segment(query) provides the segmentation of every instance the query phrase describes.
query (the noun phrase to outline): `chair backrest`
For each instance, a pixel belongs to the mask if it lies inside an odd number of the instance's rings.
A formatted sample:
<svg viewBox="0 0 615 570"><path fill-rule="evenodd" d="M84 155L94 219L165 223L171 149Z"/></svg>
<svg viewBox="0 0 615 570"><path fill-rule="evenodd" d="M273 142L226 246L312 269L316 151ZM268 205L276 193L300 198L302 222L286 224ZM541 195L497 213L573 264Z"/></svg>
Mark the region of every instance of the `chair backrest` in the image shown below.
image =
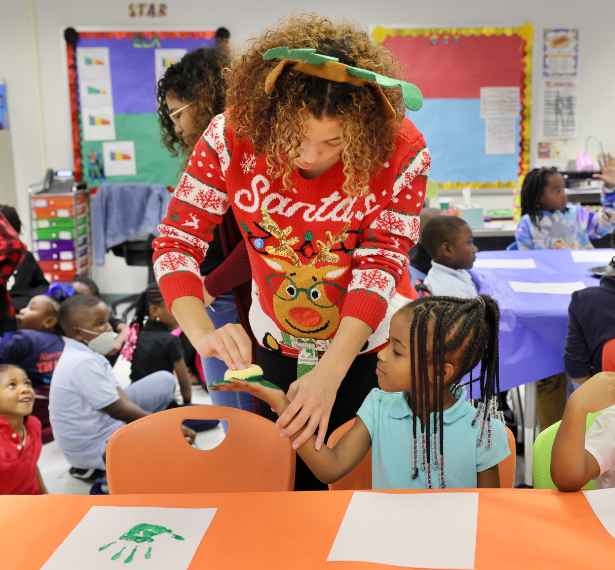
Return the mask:
<svg viewBox="0 0 615 570"><path fill-rule="evenodd" d="M367 454L363 459L353 470L344 477L333 484L329 484L329 490L372 490L372 452L371 447ZM500 482L501 488L512 488L514 483L516 464L516 447L514 435L507 427L508 443L511 454L499 464ZM355 421L354 418L335 430L330 436L327 442L328 448L333 448L345 433L351 428Z"/></svg>
<svg viewBox="0 0 615 570"><path fill-rule="evenodd" d="M551 478L550 471L551 455L553 443L561 422L562 421L558 421L539 434L534 443L533 448L533 485L535 489L557 489ZM602 412L588 414L586 421L586 434L593 422ZM593 479L582 488L586 490L595 488Z"/></svg>
<svg viewBox="0 0 615 570"><path fill-rule="evenodd" d="M506 250L509 251L518 250L518 245L516 241L514 241L506 247Z"/></svg>
<svg viewBox="0 0 615 570"><path fill-rule="evenodd" d="M336 482L329 485L329 490L372 490L372 451L370 446L368 453L356 467L349 473L341 479ZM353 418L332 432L328 439L327 444L328 448L333 448L341 438L353 425L356 418Z"/></svg>
<svg viewBox="0 0 615 570"><path fill-rule="evenodd" d="M506 430L508 438L508 444L510 451L510 455L498 464L500 483L500 488L513 488L516 470L516 443L515 438L511 430L506 426Z"/></svg>
<svg viewBox="0 0 615 570"><path fill-rule="evenodd" d="M213 406L192 406L168 410L147 416L129 424L114 433L107 444L107 477L111 494L171 494L270 491L292 491L294 486L295 466L295 453L288 438L280 438L274 423L256 414L233 408ZM189 445L181 433L181 423L187 419L223 419L228 421L228 431L224 439L216 448L209 450L198 450Z"/></svg>
<svg viewBox="0 0 615 570"><path fill-rule="evenodd" d="M615 339L613 339L604 344L602 351L602 371L615 371Z"/></svg>

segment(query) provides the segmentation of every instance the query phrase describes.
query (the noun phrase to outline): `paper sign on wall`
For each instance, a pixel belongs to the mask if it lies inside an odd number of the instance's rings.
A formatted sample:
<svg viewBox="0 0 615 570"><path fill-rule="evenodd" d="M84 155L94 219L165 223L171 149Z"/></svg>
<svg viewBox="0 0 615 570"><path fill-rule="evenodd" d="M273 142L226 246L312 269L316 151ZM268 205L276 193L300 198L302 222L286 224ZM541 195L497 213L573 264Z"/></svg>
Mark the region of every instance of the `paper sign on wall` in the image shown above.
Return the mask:
<svg viewBox="0 0 615 570"><path fill-rule="evenodd" d="M80 102L83 107L113 107L111 80L107 77L98 78L82 79L80 82Z"/></svg>
<svg viewBox="0 0 615 570"><path fill-rule="evenodd" d="M579 29L543 29L543 76L576 76L578 71Z"/></svg>
<svg viewBox="0 0 615 570"><path fill-rule="evenodd" d="M160 570L172 568L176 570L187 570L197 549L214 517L217 508L196 508L110 507L95 506L90 509L79 523L47 561L41 570L65 570L69 568L86 568L90 570L117 570L119 563L129 563L130 570Z"/></svg>
<svg viewBox="0 0 615 570"><path fill-rule="evenodd" d="M115 129L115 125L113 107L82 107L82 123L84 138L85 141L91 141L112 140L116 138Z"/></svg>
<svg viewBox="0 0 615 570"><path fill-rule="evenodd" d="M577 81L568 79L550 79L544 81L543 99L543 132L544 136L563 138L576 138L577 134L578 103L577 98Z"/></svg>
<svg viewBox="0 0 615 570"><path fill-rule="evenodd" d="M170 66L180 61L183 56L188 52L184 49L155 49L155 63L156 83L161 78Z"/></svg>
<svg viewBox="0 0 615 570"><path fill-rule="evenodd" d="M124 176L137 175L134 141L115 141L113 142L103 142L103 157L105 168L105 172L107 176Z"/></svg>
<svg viewBox="0 0 615 570"><path fill-rule="evenodd" d="M97 48L77 48L77 58L78 72L80 80L85 79L110 77L110 66L109 49L105 47Z"/></svg>
<svg viewBox="0 0 615 570"><path fill-rule="evenodd" d="M481 87L480 91L481 111L481 118L494 117L505 117L518 118L520 110L520 92L519 87Z"/></svg>

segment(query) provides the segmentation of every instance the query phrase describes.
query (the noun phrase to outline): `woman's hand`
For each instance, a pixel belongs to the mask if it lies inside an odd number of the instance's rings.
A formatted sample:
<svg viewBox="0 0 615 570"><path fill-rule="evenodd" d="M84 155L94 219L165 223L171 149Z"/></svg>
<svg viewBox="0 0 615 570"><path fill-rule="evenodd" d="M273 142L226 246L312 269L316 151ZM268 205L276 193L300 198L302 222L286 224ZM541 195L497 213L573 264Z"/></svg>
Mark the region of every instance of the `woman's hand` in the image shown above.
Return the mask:
<svg viewBox="0 0 615 570"><path fill-rule="evenodd" d="M612 190L615 186L615 159L610 154L606 154L602 159L598 158L598 161L601 168L601 174L594 174L593 176L601 180L605 183L605 187Z"/></svg>
<svg viewBox="0 0 615 570"><path fill-rule="evenodd" d="M187 442L191 445L193 444L196 438L196 434L194 430L183 425L181 426L182 432L182 433Z"/></svg>
<svg viewBox="0 0 615 570"><path fill-rule="evenodd" d="M190 339L194 347L201 356L205 357L209 357L213 356L224 361L227 367L231 369L242 370L248 367L252 361L252 344L247 334L241 325L229 323L220 328L210 332L203 336L197 339Z"/></svg>
<svg viewBox="0 0 615 570"><path fill-rule="evenodd" d="M341 380L335 381L320 363L315 368L291 384L287 396L290 401L289 405L276 423L276 427L283 428L281 436L292 436L300 430L305 427L302 433L293 443L293 448L297 449L305 444L318 428L315 444L315 449L320 450L325 439L332 409Z"/></svg>

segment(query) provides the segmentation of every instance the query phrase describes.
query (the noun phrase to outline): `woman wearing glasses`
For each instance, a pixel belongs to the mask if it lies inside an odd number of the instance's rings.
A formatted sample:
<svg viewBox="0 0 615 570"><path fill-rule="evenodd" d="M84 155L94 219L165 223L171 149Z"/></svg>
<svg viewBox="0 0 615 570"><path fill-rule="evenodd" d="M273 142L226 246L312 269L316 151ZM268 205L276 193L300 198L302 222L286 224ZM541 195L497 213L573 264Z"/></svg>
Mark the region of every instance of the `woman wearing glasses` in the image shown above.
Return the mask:
<svg viewBox="0 0 615 570"><path fill-rule="evenodd" d="M162 142L173 156L180 154L184 157L182 172L194 159L193 155L194 147L214 117L224 111L225 85L221 70L229 65L228 57L224 53L224 45L228 39L228 32L221 28L216 35L221 49L202 48L186 54L180 61L167 69L157 86L158 113L162 132ZM203 293L207 312L217 330L228 324L241 325L249 332L248 314L250 303L250 291L251 271L249 257L233 212L230 208L216 227L205 258L200 267L200 272L204 279ZM215 392L210 393L213 405L232 407L254 412L254 398L247 393ZM223 361L214 357L202 358L205 377L209 385L222 379L227 368ZM223 421L225 432L227 426Z"/></svg>

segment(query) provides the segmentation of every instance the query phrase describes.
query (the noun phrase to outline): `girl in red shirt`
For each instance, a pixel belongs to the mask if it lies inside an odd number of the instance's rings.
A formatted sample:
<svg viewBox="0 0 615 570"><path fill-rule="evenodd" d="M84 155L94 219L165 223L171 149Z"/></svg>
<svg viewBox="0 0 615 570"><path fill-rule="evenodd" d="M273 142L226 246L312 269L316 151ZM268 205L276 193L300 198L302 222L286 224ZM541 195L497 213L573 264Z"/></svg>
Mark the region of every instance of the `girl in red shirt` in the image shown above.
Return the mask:
<svg viewBox="0 0 615 570"><path fill-rule="evenodd" d="M286 391L291 404L278 420L266 404L258 412L276 421L286 437L307 426L293 444L298 448L318 429L314 444L318 450L329 432L355 416L364 398L377 385L376 352L386 344L391 316L414 295L408 273L408 251L418 240L419 221L431 159L422 135L405 116L406 107L418 111L423 100L417 87L399 80L402 70L392 54L373 42L366 32L345 21L334 22L313 14L302 14L283 21L257 38L241 57L233 62L227 77L227 112L214 118L194 149L154 244L155 271L167 304L200 354L222 358L229 368L244 368L251 360L250 342L241 328L231 324L214 331L205 311L198 268L212 240L212 230L231 206L246 242L252 270L252 303L249 322L259 344L257 359L266 377ZM315 489L324 487L298 462L295 489Z"/></svg>
<svg viewBox="0 0 615 570"><path fill-rule="evenodd" d="M41 433L41 422L35 417L30 415L34 406L35 394L31 383L23 369L15 365L1 364L0 369L0 495L27 495L48 494L37 465L42 448Z"/></svg>

